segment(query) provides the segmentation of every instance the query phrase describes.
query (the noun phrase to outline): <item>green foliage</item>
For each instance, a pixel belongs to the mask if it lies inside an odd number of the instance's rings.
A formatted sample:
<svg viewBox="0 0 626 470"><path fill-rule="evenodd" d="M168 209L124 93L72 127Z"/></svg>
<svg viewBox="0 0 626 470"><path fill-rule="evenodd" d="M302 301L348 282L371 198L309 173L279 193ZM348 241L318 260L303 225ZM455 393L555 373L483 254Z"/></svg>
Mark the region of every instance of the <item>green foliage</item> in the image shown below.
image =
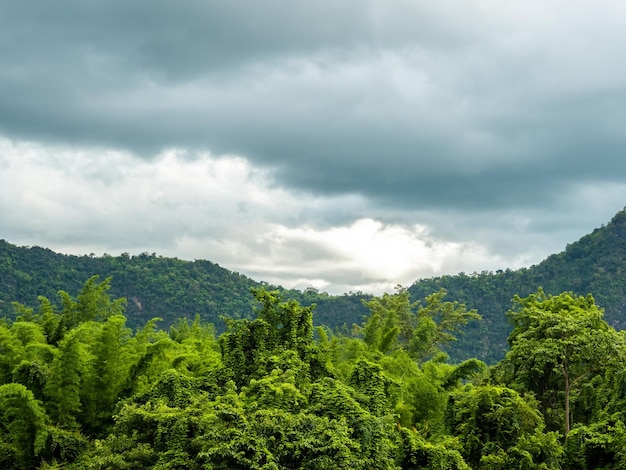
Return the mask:
<svg viewBox="0 0 626 470"><path fill-rule="evenodd" d="M395 447L391 441L393 427L385 421L372 416L353 400L353 414L335 410L332 416L317 412L307 406L306 391L297 389L291 376L275 371L271 376L258 381L254 381L239 394L231 384L213 401L198 387L198 383L173 372L154 386L149 395L124 404L117 415L114 431L106 440L102 441L78 463L86 468L129 468L131 463L136 468L312 468L395 468L393 454ZM325 394L311 400L321 406L320 398L328 410L333 408L333 403L325 403ZM354 394L353 390L346 386L345 393Z"/></svg>
<svg viewBox="0 0 626 470"><path fill-rule="evenodd" d="M41 296L38 309L16 304L19 320L0 324L0 465L4 468L81 469L232 469L333 468L370 469L422 468L429 469L484 469L619 468L626 466L625 431L626 377L623 366L625 335L609 328L592 298L564 294L554 297L540 291L526 298L516 298L517 307L509 314L514 324L509 356L489 370L477 358L450 365L443 350L476 315L458 303L443 301L445 291L430 295L425 305L412 303L406 290L367 301L372 314L354 334L331 334L329 329L313 327L313 306L304 307L294 300L284 301L279 291L255 290L257 318L228 319L228 329L217 340L214 327L199 316L174 322L168 332L157 330L157 318L134 331L127 327L122 302L110 299L108 285L91 278L76 298L60 293L60 308ZM563 429L568 390L574 427L566 437L545 429Z"/></svg>
<svg viewBox="0 0 626 470"><path fill-rule="evenodd" d="M293 413L296 413L304 409L308 403L308 398L298 387L294 371L290 369L285 372L279 369L275 369L268 375L258 380L252 379L248 385L242 389L242 398L247 407L251 408L266 409L274 408Z"/></svg>
<svg viewBox="0 0 626 470"><path fill-rule="evenodd" d="M40 294L53 300L60 289L75 293L83 287L84 280L96 273L103 279L112 277L110 292L114 298L127 298L128 325L134 328L155 317L163 318L163 324L166 328L180 318L193 318L196 314L221 329L220 315L235 318L253 318L255 301L249 289L265 285L206 261L191 262L144 253L134 256L66 256L38 247L17 247L0 239L0 316L29 320L28 315L41 315L43 311L29 312L12 308L13 300L32 306ZM607 322L618 330L626 326L626 268L624 263L626 259L626 210L620 212L607 224L566 247L563 252L549 257L538 265L518 270L505 270L421 279L408 288L413 299L422 299L444 288L450 297L467 306L468 310L476 309L483 317L483 322L470 322L464 328L465 334L443 347L455 363L474 357L493 365L503 358L508 348L507 339L511 329L502 313L509 309L511 300L516 293L524 297L536 292L538 286L543 286L545 293L556 295L566 290L582 296L592 292L599 304L605 308ZM360 324L368 309L362 302L371 300L371 296L360 293L331 296L311 288L304 291L284 291L285 297L300 301L303 305L316 304L316 325L327 325L333 332L355 323ZM47 315L45 331L48 338L52 338L50 332L58 330L58 317ZM424 320L421 333L426 338L430 337L432 324ZM388 340L393 340L393 333L388 329Z"/></svg>
<svg viewBox="0 0 626 470"><path fill-rule="evenodd" d="M460 304L456 301L451 302L443 300L447 293L443 288L425 298L426 305L418 310L416 327L410 342L409 349L413 356L422 361L437 354L443 348L457 340L457 336L463 334L463 329L470 321L483 319L475 310L467 310L464 304Z"/></svg>
<svg viewBox="0 0 626 470"><path fill-rule="evenodd" d="M247 384L250 379L262 377L273 369L271 356L286 350L294 351L299 358L307 362L313 352L313 328L312 317L314 306L303 307L296 301L283 302L278 291L269 292L261 289L253 292L261 307L258 311L258 318L252 321L246 319L238 320L225 319L228 329L220 338L222 357L225 368L231 372L231 376L238 386ZM308 375L308 371L302 371Z"/></svg>
<svg viewBox="0 0 626 470"><path fill-rule="evenodd" d="M13 370L21 361L25 354L24 345L15 335L10 328L4 325L0 324L0 349L1 353L0 358L0 379L3 383L7 383L11 381Z"/></svg>
<svg viewBox="0 0 626 470"><path fill-rule="evenodd" d="M364 304L369 308L370 314L363 328L363 336L365 343L375 350L385 353L390 352L398 342L407 343L413 336L415 314L413 310L417 305L410 302L410 295L406 289L398 287L396 295L384 294L380 297L375 297Z"/></svg>
<svg viewBox="0 0 626 470"><path fill-rule="evenodd" d="M621 419L614 417L610 417L587 426L582 425L574 427L567 437L565 444L564 468L585 470L598 469L626 468L626 427Z"/></svg>
<svg viewBox="0 0 626 470"><path fill-rule="evenodd" d="M382 416L390 414L395 404L393 397L399 385L390 379L383 373L383 369L380 365L370 362L361 357L356 363L349 378L348 383L351 386L359 393L359 401L368 411L377 416Z"/></svg>
<svg viewBox="0 0 626 470"><path fill-rule="evenodd" d="M482 319L475 310L468 311L463 304L443 300L447 293L443 289L426 297L424 307L418 302L411 303L409 290L398 286L396 294L372 298L366 304L370 310L370 315L364 325L357 330L363 335L364 342L373 350L385 354L399 348L407 350L413 358L421 362L438 354L445 347L456 340L458 335L462 334L463 327L473 320Z"/></svg>
<svg viewBox="0 0 626 470"><path fill-rule="evenodd" d="M384 370L386 375L390 376L398 385L398 395L395 399L395 407L394 411L400 424L408 428L419 427L426 437L442 431L444 411L448 398L448 394L442 386L442 374L438 367L431 367L427 362L426 367L420 368L414 360L404 351L398 351L391 355L381 358L380 363Z"/></svg>
<svg viewBox="0 0 626 470"><path fill-rule="evenodd" d="M23 311L15 312L12 303L16 301L26 305L36 304L38 295L50 299L56 298L59 291L78 292L84 287L84 281L97 273L101 279L113 278L109 292L113 298L125 298L129 301L126 309L130 326L134 328L155 317L163 318L163 324L167 327L180 318L193 318L198 313L206 321L222 326L218 318L223 315L235 318L250 318L253 314L254 299L250 292L251 288L265 285L230 271L208 261L198 260L192 262L145 253L133 257L126 254L114 257L106 254L101 257L62 255L40 247L17 247L0 239L0 316L13 318L17 315L23 315ZM342 323L361 316L365 311L360 305L360 297L347 296L345 301L342 296L336 299L348 310L353 310ZM337 318L333 314L335 308L328 302L323 302L327 318ZM316 298L327 299L328 295L307 294Z"/></svg>
<svg viewBox="0 0 626 470"><path fill-rule="evenodd" d="M586 381L594 376L602 375L611 368L623 366L626 350L621 335L617 334L602 318L602 310L596 305L592 296L575 296L571 293L563 293L558 296L547 295L541 290L525 298L515 297L518 309L510 311L508 315L515 327L509 338L511 349L501 367L505 369L509 366L509 381L516 389L534 392L541 403L541 410L549 419L549 423L554 425L556 420L563 423L561 428L567 436L571 426L573 397L579 397Z"/></svg>
<svg viewBox="0 0 626 470"><path fill-rule="evenodd" d="M599 304L603 306L607 323L620 330L626 326L626 279L626 244L622 243L626 235L626 209L617 213L609 223L567 246L563 252L552 255L537 265L517 270L510 269L478 273L422 279L409 288L414 298L421 298L441 288L446 289L450 296L479 311L485 320L479 324L469 324L465 336L453 345L450 355L456 359L475 357L494 364L503 358L507 350L507 338L511 329L502 313L510 309L510 300L518 293L522 298L533 294L540 285L547 294L555 295L568 290L579 296L584 296L591 292Z"/></svg>
<svg viewBox="0 0 626 470"><path fill-rule="evenodd" d="M358 468L394 468L394 456L396 448L392 416L388 415L377 416L369 412L366 406L371 404L362 394L340 381L329 378L325 378L311 386L309 411L316 415L346 423L350 430L350 438L359 444L360 451L358 457L354 456L353 464Z"/></svg>
<svg viewBox="0 0 626 470"><path fill-rule="evenodd" d="M87 353L90 360L82 381L82 402L81 419L83 423L83 429L90 434L102 433L112 422L111 416L119 397L124 387L130 369L135 360L130 345L131 330L125 327L126 318L120 314L108 317L105 321L100 323L100 328L96 328L90 324L94 333L87 348Z"/></svg>
<svg viewBox="0 0 626 470"><path fill-rule="evenodd" d="M504 387L486 386L467 386L451 395L448 413L448 423L451 433L459 438L463 445L461 452L467 463L473 468L496 469L513 468L538 469L559 468L559 457L562 452L556 432L544 433L544 422L535 402L523 397L513 390Z"/></svg>
<svg viewBox="0 0 626 470"><path fill-rule="evenodd" d="M47 400L47 409L54 423L63 427L74 429L78 428L77 416L81 409L81 385L86 372L88 358L86 349L80 340L81 330L73 330L61 341L54 359L50 367L50 373L45 389Z"/></svg>
<svg viewBox="0 0 626 470"><path fill-rule="evenodd" d="M400 434L401 451L400 465L402 469L417 468L427 470L471 470L457 449L447 447L443 444L432 443L423 438L417 431L413 431L405 428L399 428Z"/></svg>
<svg viewBox="0 0 626 470"><path fill-rule="evenodd" d="M199 456L210 468L221 469L262 469L297 468L306 469L365 468L359 457L359 444L350 438L350 431L344 422L302 413L289 413L276 408L246 413L244 409L239 411L237 422L225 422L219 418L219 414L213 416L213 420L208 423L207 432L203 437L203 450Z"/></svg>
<svg viewBox="0 0 626 470"><path fill-rule="evenodd" d="M21 384L5 384L0 386L0 467L8 469L20 469L33 467L37 459L45 448L48 437L47 417L40 403L34 397L32 393Z"/></svg>

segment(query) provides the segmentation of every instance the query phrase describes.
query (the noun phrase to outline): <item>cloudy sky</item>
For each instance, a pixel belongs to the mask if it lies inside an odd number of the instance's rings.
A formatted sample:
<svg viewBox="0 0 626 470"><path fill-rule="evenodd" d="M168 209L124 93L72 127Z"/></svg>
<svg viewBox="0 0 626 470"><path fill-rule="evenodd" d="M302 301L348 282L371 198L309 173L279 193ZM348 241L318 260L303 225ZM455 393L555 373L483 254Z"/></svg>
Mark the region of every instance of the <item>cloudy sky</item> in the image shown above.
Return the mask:
<svg viewBox="0 0 626 470"><path fill-rule="evenodd" d="M259 280L300 288L313 287L333 293L361 290L378 293L434 275L531 266L601 225L626 205L626 4L616 1L540 0L320 0L308 2L289 0L186 0L156 2L151 0L63 0L52 2L0 0L0 237L17 245L37 245L72 254L153 253L185 259L206 259Z"/></svg>

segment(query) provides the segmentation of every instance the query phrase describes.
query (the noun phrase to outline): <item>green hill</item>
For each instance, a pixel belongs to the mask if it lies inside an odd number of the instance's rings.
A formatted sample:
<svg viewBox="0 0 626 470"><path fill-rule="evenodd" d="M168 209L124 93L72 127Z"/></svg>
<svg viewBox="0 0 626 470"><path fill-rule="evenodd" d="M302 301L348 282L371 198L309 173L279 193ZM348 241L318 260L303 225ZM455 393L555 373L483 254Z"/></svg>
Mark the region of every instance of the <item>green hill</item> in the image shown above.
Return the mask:
<svg viewBox="0 0 626 470"><path fill-rule="evenodd" d="M211 321L217 322L219 315L246 316L252 312L252 299L250 288L261 284L242 275L234 273L208 261L196 261L192 262L146 254L135 256L123 255L115 257L106 255L102 257L63 255L40 247L18 247L0 240L0 313L10 316L12 311L11 302L18 301L27 305L36 305L38 294L56 300L58 291L77 292L91 275L98 275L102 278L112 277L111 295L115 297L127 297L127 315L131 324L139 324L152 317L161 317L167 325L180 316L193 316L197 313Z"/></svg>
<svg viewBox="0 0 626 470"><path fill-rule="evenodd" d="M126 313L132 327L154 317L163 318L162 326L167 326L180 317L193 318L197 313L207 321L214 323L218 331L222 331L221 315L237 318L251 317L255 303L249 289L265 284L228 270L208 261L187 261L145 253L135 256L78 256L58 254L48 249L37 247L18 247L0 239L0 316L10 317L14 314L12 301L32 306L37 305L37 296L42 295L56 301L58 291L77 292L91 276L112 277L110 294L114 297L125 297L128 301ZM523 297L542 287L550 295L570 290L579 295L593 293L597 303L605 309L605 319L618 330L626 324L626 210L620 212L606 225L566 247L562 253L552 255L537 265L522 269L436 277L417 281L409 289L414 300L419 300L442 288L448 291L448 300L456 300L478 310L484 320L468 325L466 332L449 352L455 360L476 357L491 363L501 360L507 348L506 340L511 328L504 313L511 307L511 300L516 293ZM360 300L370 298L362 293L333 296L310 289L305 291L285 291L285 297L293 298L305 305L316 303L314 321L335 330L361 322L367 310Z"/></svg>
<svg viewBox="0 0 626 470"><path fill-rule="evenodd" d="M145 253L135 256L124 254L116 257L107 255L101 257L65 255L41 247L18 247L0 239L0 316L11 318L14 314L12 303L16 301L29 306L38 305L37 296L42 295L56 302L58 291L77 292L91 276L96 275L103 279L112 277L110 294L116 298L125 297L128 301L126 312L130 326L137 326L154 317L163 318L162 326L168 326L181 317L194 318L196 314L215 325L219 332L223 329L222 315L234 318L252 317L255 302L249 289L261 286L274 287L223 268L216 264L204 260L188 261ZM356 295L332 296L312 290L305 291L285 291L285 295L298 300L305 304L317 303L316 323L330 325L334 327L361 321L367 310L359 300L368 296Z"/></svg>
<svg viewBox="0 0 626 470"><path fill-rule="evenodd" d="M508 346L506 340L511 329L504 314L512 307L511 301L515 294L525 297L542 287L546 293L556 295L565 291L571 291L579 295L592 294L597 302L605 311L605 320L616 329L623 329L626 323L626 209L618 213L608 224L583 237L578 241L567 246L563 252L552 255L537 265L527 268L469 275L462 274L418 280L409 289L414 298L422 298L426 295L441 288L447 289L450 298L464 303L470 308L475 308L483 317L483 321L468 325L466 333L457 343L453 355L459 358L478 357L489 362L494 362L502 358Z"/></svg>

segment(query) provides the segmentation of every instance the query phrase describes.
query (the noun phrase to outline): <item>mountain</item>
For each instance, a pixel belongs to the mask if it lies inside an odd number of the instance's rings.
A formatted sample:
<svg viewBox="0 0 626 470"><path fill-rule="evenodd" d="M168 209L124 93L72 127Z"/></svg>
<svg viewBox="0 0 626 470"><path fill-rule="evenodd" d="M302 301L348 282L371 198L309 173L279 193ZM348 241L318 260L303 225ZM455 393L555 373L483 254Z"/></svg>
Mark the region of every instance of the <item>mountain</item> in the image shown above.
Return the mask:
<svg viewBox="0 0 626 470"><path fill-rule="evenodd" d="M259 282L210 262L201 260L188 261L145 253L135 256L124 254L116 257L107 255L101 257L65 255L40 247L19 247L0 239L0 316L11 318L14 314L12 303L16 301L28 306L38 306L37 296L43 295L55 303L58 299L57 294L60 289L74 295L80 291L86 280L97 274L101 279L112 278L110 293L113 298L125 297L127 301L126 315L130 326L137 326L154 317L162 318L161 326L167 327L177 319L182 317L193 318L197 314L207 321L215 324L217 330L221 331L224 325L219 316L243 318L253 316L255 302L250 290L255 287L280 288ZM283 289L286 298L294 298L304 304L317 303L316 323L341 327L343 316L348 326L355 322L360 323L367 312L360 299L369 297L362 295L333 296L310 289L305 291L287 291Z"/></svg>
<svg viewBox="0 0 626 470"><path fill-rule="evenodd" d="M565 251L550 256L539 264L527 268L467 275L444 276L419 280L409 288L413 298L422 298L429 293L442 288L447 289L449 298L465 303L468 308L475 308L483 317L483 321L468 325L466 333L455 345L453 355L460 358L477 357L492 363L502 358L508 347L506 340L510 329L505 313L511 308L514 295L525 297L542 287L546 293L556 295L562 292L570 291L578 295L592 294L597 302L605 311L605 320L616 329L623 329L626 325L626 209L616 214L610 222L566 247Z"/></svg>
<svg viewBox="0 0 626 470"><path fill-rule="evenodd" d="M116 257L108 255L102 257L63 255L41 247L18 247L0 239L0 316L10 317L14 314L12 302L17 301L29 306L38 306L37 296L42 295L56 302L59 289L75 295L91 276L112 277L110 294L115 298L126 297L129 325L136 326L153 317L163 318L162 326L167 326L180 317L193 318L197 313L207 321L214 323L218 332L223 329L222 315L233 317L252 317L255 303L249 289L261 286L274 287L228 270L208 261L187 261L145 253L135 256L124 254ZM447 300L456 300L478 310L484 321L469 324L464 335L448 351L454 360L476 357L491 363L501 360L507 348L507 339L510 329L505 313L513 306L511 301L515 294L525 297L541 287L550 295L570 291L580 295L592 293L597 303L605 309L605 319L617 329L622 329L626 324L626 209L617 214L609 223L567 246L563 252L552 255L539 264L523 269L437 277L416 281L409 289L414 300L419 300L442 288L448 291ZM344 329L361 322L368 312L362 302L370 297L361 293L333 296L310 289L303 291L283 290L286 298L293 298L305 305L316 303L314 323L326 325L333 329Z"/></svg>

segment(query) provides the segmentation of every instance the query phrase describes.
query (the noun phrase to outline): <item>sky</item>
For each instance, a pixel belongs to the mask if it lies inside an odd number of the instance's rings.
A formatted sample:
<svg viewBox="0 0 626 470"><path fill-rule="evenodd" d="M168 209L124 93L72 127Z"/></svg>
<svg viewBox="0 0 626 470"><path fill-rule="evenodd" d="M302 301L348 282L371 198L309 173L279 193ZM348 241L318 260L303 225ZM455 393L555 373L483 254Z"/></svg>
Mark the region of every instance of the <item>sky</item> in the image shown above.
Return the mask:
<svg viewBox="0 0 626 470"><path fill-rule="evenodd" d="M320 0L308 2L289 0L186 0L155 2L151 0L60 0L53 2L0 0L0 238L19 246L41 246L66 254L154 254L191 260L204 259L264 282L302 289L311 287L334 294L360 291L377 294L432 276L532 266L608 221L626 205L626 3L616 1L540 0Z"/></svg>

